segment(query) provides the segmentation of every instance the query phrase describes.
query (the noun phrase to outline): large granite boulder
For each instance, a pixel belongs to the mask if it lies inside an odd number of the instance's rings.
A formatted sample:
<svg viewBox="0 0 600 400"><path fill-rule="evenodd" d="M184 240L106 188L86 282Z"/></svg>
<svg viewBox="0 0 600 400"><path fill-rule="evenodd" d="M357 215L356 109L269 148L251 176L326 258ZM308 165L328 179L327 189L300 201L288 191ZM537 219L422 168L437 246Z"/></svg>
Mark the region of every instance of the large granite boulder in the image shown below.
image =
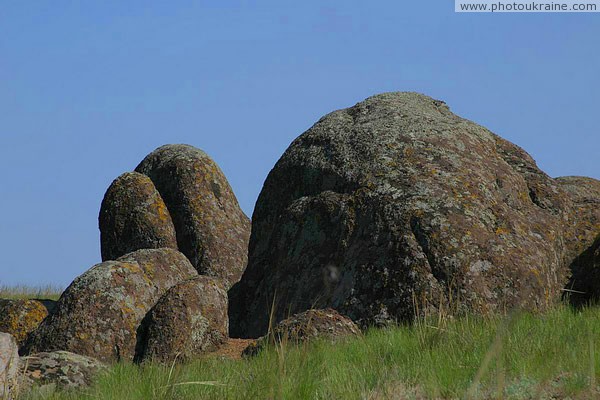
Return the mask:
<svg viewBox="0 0 600 400"><path fill-rule="evenodd" d="M221 278L227 287L238 281L247 263L247 248L250 230L250 221L242 211L228 182L221 170L211 158L199 149L186 145L165 145L151 153L137 166L136 171L150 177L169 209L176 230L179 250L187 256L200 274Z"/></svg>
<svg viewBox="0 0 600 400"><path fill-rule="evenodd" d="M102 202L99 217L99 224L101 240L101 253L103 261L114 260L123 255L141 249L172 248L177 250L177 243L175 231L169 212L162 199L152 182L147 176L133 172L123 174L113 181L106 193Z"/></svg>
<svg viewBox="0 0 600 400"><path fill-rule="evenodd" d="M83 387L91 385L98 373L107 369L104 364L93 358L80 355L65 351L57 351L53 352L43 352L20 358L23 369L23 373L30 383L39 386L53 385L62 388L70 389Z"/></svg>
<svg viewBox="0 0 600 400"><path fill-rule="evenodd" d="M227 293L222 283L218 279L206 276L198 276L174 286L166 292L148 314L142 324L142 351L135 357L139 361L150 360L164 362L171 362L176 359L185 360L215 350L228 339Z"/></svg>
<svg viewBox="0 0 600 400"><path fill-rule="evenodd" d="M331 307L364 326L411 319L415 313L431 308L486 313L518 307L542 311L559 299L568 273L566 252L562 237L569 201L556 182L538 169L533 159L522 149L476 124L453 114L444 102L417 93L387 93L372 97L350 108L329 113L291 144L267 178L254 210L248 265L241 280L230 292L230 334L234 337L257 337L266 333L272 308L274 322L306 309Z"/></svg>
<svg viewBox="0 0 600 400"><path fill-rule="evenodd" d="M345 338L362 335L359 327L350 319L341 315L336 311L332 309L317 310L312 309L292 316L281 321L276 325L268 335L264 336L246 348L243 354L247 356L256 354L266 346L269 342L276 343L298 344L319 339L329 341L334 343Z"/></svg>
<svg viewBox="0 0 600 400"><path fill-rule="evenodd" d="M5 332L11 334L16 340L18 345L21 346L29 334L36 329L41 322L48 314L48 310L44 303L38 300L22 299L9 300L5 299L0 299L0 332Z"/></svg>
<svg viewBox="0 0 600 400"><path fill-rule="evenodd" d="M62 295L53 314L44 320L37 330L31 334L24 347L23 354L62 350L97 358L103 361L132 360L135 353L138 327L148 311L169 288L198 274L184 255L173 249L144 249L126 255L114 261L107 261L96 265L73 281Z"/></svg>
<svg viewBox="0 0 600 400"><path fill-rule="evenodd" d="M11 394L17 387L18 383L19 363L19 359L17 343L14 337L7 333L0 332L0 399L12 399Z"/></svg>

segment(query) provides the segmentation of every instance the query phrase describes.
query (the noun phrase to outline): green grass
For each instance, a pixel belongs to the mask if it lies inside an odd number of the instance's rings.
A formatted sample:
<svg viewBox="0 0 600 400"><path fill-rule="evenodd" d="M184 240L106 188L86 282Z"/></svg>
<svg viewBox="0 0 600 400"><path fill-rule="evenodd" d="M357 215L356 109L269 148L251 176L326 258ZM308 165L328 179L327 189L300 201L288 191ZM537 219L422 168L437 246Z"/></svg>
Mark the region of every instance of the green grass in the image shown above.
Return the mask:
<svg viewBox="0 0 600 400"><path fill-rule="evenodd" d="M505 318L466 317L453 320L435 320L421 321L412 325L370 330L365 336L333 345L324 341L299 346L273 346L252 359L239 361L208 358L181 365L170 366L147 364L140 367L129 364L116 364L92 387L84 391L33 393L23 398L30 399L337 399L486 398L528 399L549 398L600 398L596 385L600 368L600 309L573 310L565 306L543 315L520 314Z"/></svg>
<svg viewBox="0 0 600 400"><path fill-rule="evenodd" d="M42 299L57 300L60 296L62 292L62 289L54 285L37 286L37 287L22 285L11 286L5 285L0 285L0 299Z"/></svg>

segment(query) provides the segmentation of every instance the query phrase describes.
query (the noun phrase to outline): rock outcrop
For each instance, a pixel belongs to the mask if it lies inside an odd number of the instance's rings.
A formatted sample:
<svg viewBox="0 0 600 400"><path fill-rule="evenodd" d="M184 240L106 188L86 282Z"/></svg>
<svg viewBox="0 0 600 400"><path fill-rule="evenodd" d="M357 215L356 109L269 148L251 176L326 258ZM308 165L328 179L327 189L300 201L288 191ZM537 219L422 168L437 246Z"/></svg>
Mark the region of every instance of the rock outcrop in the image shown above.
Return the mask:
<svg viewBox="0 0 600 400"><path fill-rule="evenodd" d="M311 309L280 321L267 336L264 336L249 346L244 351L244 355L255 355L270 342L281 343L297 344L310 341L317 339L324 339L334 343L344 338L362 335L359 327L350 319L341 315L336 311L332 309L317 310Z"/></svg>
<svg viewBox="0 0 600 400"><path fill-rule="evenodd" d="M559 185L567 194L572 204L571 209L568 215L567 228L565 232L565 240L568 252L568 257L572 259L577 257L589 248L600 233L600 181L592 178L573 176L556 178L556 181Z"/></svg>
<svg viewBox="0 0 600 400"><path fill-rule="evenodd" d="M200 274L221 278L227 287L238 281L247 263L247 248L250 230L250 221L241 210L234 194L227 180L215 162L201 150L187 145L165 145L150 153L136 168L137 172L147 175L152 181L164 200L172 218L176 231L179 250L188 257Z"/></svg>
<svg viewBox="0 0 600 400"><path fill-rule="evenodd" d="M148 314L142 324L142 352L136 357L139 361L150 360L162 362L171 362L175 360L186 360L210 351L214 351L228 339L227 293L223 285L218 279L206 276L199 276L174 286L166 292Z"/></svg>
<svg viewBox="0 0 600 400"><path fill-rule="evenodd" d="M114 261L107 261L96 265L73 281L62 295L53 314L44 320L36 331L31 334L24 347L23 354L62 350L97 358L103 361L132 360L134 356L137 342L137 330L146 313L169 288L187 279L197 276L197 273L184 255L173 249L144 249L126 255Z"/></svg>
<svg viewBox="0 0 600 400"><path fill-rule="evenodd" d="M11 399L12 393L17 387L18 383L19 363L19 359L17 343L14 337L7 333L0 332L0 398L5 399Z"/></svg>
<svg viewBox="0 0 600 400"><path fill-rule="evenodd" d="M177 249L176 233L168 210L160 195L149 178L144 175L134 172L129 172L123 174L113 181L106 193L102 202L99 217L99 224L101 240L101 253L103 261L114 260L123 255L141 249L173 248Z"/></svg>
<svg viewBox="0 0 600 400"><path fill-rule="evenodd" d="M11 334L17 342L18 346L22 346L25 340L30 333L35 330L44 318L48 315L48 311L46 307L41 301L35 300L22 299L12 300L0 299L0 331Z"/></svg>
<svg viewBox="0 0 600 400"><path fill-rule="evenodd" d="M334 112L324 117L292 143L267 178L254 210L248 265L241 281L230 290L230 332L233 337L257 337L266 333L272 304L274 321L280 321L287 315L313 308L331 307L364 326L413 319L416 310L439 308L484 313L520 307L538 310L546 309L559 299L568 273L567 252L562 238L570 200L557 183L540 170L525 151L478 125L453 114L444 102L414 93L387 93L372 97L350 108Z"/></svg>
<svg viewBox="0 0 600 400"><path fill-rule="evenodd" d="M37 386L54 385L58 387L68 389L79 388L91 385L98 374L107 368L104 364L93 358L80 355L64 351L56 351L54 352L44 352L30 355L21 359L21 363L25 377L33 384Z"/></svg>

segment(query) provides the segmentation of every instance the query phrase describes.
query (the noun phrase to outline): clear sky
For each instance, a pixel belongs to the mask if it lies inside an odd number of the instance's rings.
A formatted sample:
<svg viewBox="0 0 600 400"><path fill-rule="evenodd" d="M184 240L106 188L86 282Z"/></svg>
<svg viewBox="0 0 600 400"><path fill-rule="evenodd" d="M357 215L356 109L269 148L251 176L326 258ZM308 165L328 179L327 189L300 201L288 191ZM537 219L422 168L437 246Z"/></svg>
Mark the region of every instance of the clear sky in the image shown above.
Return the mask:
<svg viewBox="0 0 600 400"><path fill-rule="evenodd" d="M100 260L97 217L104 191L115 177L134 168L146 154L164 143L187 143L203 149L216 160L228 178L245 212L250 215L267 174L290 142L328 112L353 105L371 95L387 91L418 91L446 101L455 113L478 122L526 149L551 176L584 175L600 178L600 14L455 14L453 0L379 1L141 1L128 0L66 1L6 0L0 8L0 253L0 284L56 284L62 286Z"/></svg>

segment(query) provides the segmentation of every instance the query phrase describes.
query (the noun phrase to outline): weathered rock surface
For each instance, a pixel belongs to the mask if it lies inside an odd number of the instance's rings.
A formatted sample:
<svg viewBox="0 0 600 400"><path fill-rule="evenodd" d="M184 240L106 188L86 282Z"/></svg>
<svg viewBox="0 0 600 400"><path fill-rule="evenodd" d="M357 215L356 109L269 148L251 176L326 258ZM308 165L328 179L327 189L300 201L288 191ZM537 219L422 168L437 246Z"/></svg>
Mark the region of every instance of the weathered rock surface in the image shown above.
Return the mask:
<svg viewBox="0 0 600 400"><path fill-rule="evenodd" d="M151 180L147 176L134 172L128 172L120 176L112 182L103 199L99 216L99 225L101 237L101 252L103 261L114 260L123 255L141 249L171 248L177 249L176 233L168 210Z"/></svg>
<svg viewBox="0 0 600 400"><path fill-rule="evenodd" d="M600 243L600 181L592 178L569 176L555 179L561 187L568 195L572 203L571 210L568 216L564 238L567 249L568 259L572 261L570 266L571 276L566 286L565 294L573 304L580 305L600 301L600 276L598 255Z"/></svg>
<svg viewBox="0 0 600 400"><path fill-rule="evenodd" d="M556 178L556 181L559 185L567 194L572 203L571 211L569 215L565 237L568 250L568 256L573 259L589 248L600 233L600 181L592 178L573 176Z"/></svg>
<svg viewBox="0 0 600 400"><path fill-rule="evenodd" d="M73 281L62 295L53 314L44 320L37 330L31 334L24 347L23 354L62 350L97 358L103 361L132 360L135 352L138 326L146 314L167 289L198 274L184 255L173 249L144 249L126 255L115 261L107 261L96 265Z"/></svg>
<svg viewBox="0 0 600 400"><path fill-rule="evenodd" d="M241 210L234 194L227 180L220 169L210 157L200 150L188 145L165 145L149 154L135 170L150 177L169 209L177 234L178 247L190 260L199 273L222 279L227 287L238 281L247 263L247 248L250 230L250 221Z"/></svg>
<svg viewBox="0 0 600 400"><path fill-rule="evenodd" d="M19 363L19 359L17 343L14 337L7 333L0 332L0 398L5 399L3 398L11 399L11 392L16 389L18 381Z"/></svg>
<svg viewBox="0 0 600 400"><path fill-rule="evenodd" d="M249 264L240 282L230 290L230 334L234 337L258 337L267 331L271 303L276 323L287 315L308 309L331 307L364 326L414 318L414 310L440 307L483 313L519 307L543 310L559 299L568 271L562 236L569 200L556 182L538 169L534 161L525 151L478 125L453 114L443 102L416 93L387 93L372 97L350 108L334 112L324 117L292 143L267 178L255 208L249 250Z"/></svg>
<svg viewBox="0 0 600 400"><path fill-rule="evenodd" d="M18 346L22 345L29 334L36 329L41 322L48 314L48 309L41 301L25 299L14 300L0 299L0 332L5 332L11 334L17 342Z"/></svg>
<svg viewBox="0 0 600 400"><path fill-rule="evenodd" d="M174 286L166 292L148 314L142 324L143 350L136 358L140 361L149 360L168 362L189 359L207 352L214 351L228 339L227 293L222 283L216 278L205 276L198 276Z"/></svg>
<svg viewBox="0 0 600 400"><path fill-rule="evenodd" d="M336 311L332 309L317 310L311 309L283 320L276 325L268 336L264 336L244 350L244 355L254 355L267 345L269 341L289 343L296 344L317 339L324 339L335 342L346 337L362 335L359 327L350 319L341 315Z"/></svg>
<svg viewBox="0 0 600 400"><path fill-rule="evenodd" d="M29 382L38 386L51 385L55 385L61 388L79 388L91 385L98 373L106 369L105 365L99 361L93 358L80 355L65 351L56 351L54 352L44 352L30 355L21 359L21 363L25 377L29 379Z"/></svg>

